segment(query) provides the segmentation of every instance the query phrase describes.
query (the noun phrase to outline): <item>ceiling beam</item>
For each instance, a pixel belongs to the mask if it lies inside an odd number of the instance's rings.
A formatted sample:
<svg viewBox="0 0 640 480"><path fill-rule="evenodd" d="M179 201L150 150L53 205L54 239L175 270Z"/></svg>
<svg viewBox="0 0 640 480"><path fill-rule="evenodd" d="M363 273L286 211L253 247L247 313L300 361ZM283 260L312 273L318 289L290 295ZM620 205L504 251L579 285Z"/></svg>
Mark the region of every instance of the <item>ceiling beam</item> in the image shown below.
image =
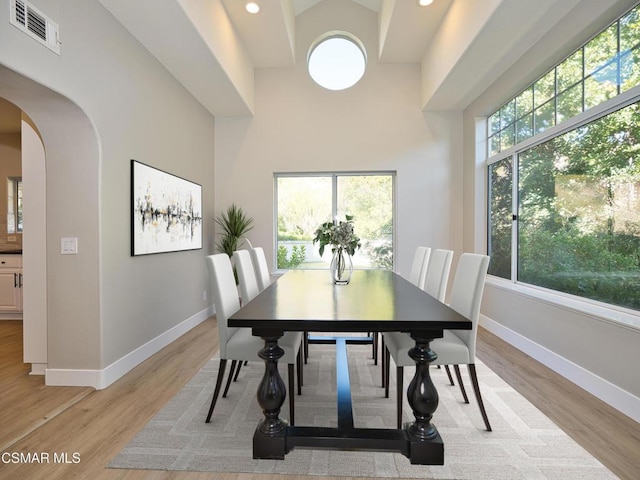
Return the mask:
<svg viewBox="0 0 640 480"><path fill-rule="evenodd" d="M201 1L192 0L99 0L133 36L206 108L215 116L249 116L253 114L254 79L252 62L243 44L240 40L220 0Z"/></svg>
<svg viewBox="0 0 640 480"><path fill-rule="evenodd" d="M486 0L482 2L462 2L454 1L445 18L422 58L422 110L462 110L495 81L516 61L582 0L537 0L533 2L517 2L506 0Z"/></svg>

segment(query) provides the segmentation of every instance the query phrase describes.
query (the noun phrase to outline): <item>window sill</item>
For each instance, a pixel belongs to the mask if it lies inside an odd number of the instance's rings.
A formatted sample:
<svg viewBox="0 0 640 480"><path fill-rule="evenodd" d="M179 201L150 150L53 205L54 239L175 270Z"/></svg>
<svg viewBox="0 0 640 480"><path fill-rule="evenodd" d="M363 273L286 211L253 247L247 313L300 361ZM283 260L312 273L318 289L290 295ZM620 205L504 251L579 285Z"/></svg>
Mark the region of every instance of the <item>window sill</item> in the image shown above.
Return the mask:
<svg viewBox="0 0 640 480"><path fill-rule="evenodd" d="M640 330L640 313L633 310L620 307L611 306L598 302L592 301L534 286L515 283L511 281L488 275L487 277L486 284L499 289L538 300L547 304L574 312L582 313L598 320L631 329L635 331Z"/></svg>

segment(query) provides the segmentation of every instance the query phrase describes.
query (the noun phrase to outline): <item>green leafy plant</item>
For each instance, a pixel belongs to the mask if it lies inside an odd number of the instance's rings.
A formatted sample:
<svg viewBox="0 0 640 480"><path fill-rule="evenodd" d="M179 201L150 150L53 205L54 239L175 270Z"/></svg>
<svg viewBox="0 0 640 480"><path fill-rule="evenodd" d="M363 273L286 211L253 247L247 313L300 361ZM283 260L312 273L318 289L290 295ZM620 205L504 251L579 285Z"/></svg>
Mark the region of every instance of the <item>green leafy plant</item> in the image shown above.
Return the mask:
<svg viewBox="0 0 640 480"><path fill-rule="evenodd" d="M345 250L349 255L354 256L356 249L361 248L361 242L359 237L354 234L353 216L346 215L346 221L341 221L337 224L333 222L324 222L315 232L315 236L312 244L319 243L319 253L322 257L326 245L331 245L333 253L341 249Z"/></svg>
<svg viewBox="0 0 640 480"><path fill-rule="evenodd" d="M302 263L303 263L306 257L306 247L303 245L293 245L292 248L291 255L289 258L287 248L283 245L279 245L277 253L277 260L278 268L289 269L296 268Z"/></svg>
<svg viewBox="0 0 640 480"><path fill-rule="evenodd" d="M247 216L242 209L234 204L231 204L226 211L221 212L214 221L221 227L222 232L216 244L217 251L221 253L226 253L231 257L233 253L237 249L239 241L245 234L253 228L253 219Z"/></svg>

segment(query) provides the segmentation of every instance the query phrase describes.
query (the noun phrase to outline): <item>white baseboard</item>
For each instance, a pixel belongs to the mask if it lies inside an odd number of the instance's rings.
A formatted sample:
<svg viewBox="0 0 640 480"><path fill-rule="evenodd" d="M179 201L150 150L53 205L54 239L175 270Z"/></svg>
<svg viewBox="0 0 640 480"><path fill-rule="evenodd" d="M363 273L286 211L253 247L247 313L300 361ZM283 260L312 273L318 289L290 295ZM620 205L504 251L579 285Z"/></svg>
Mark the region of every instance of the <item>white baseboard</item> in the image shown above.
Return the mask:
<svg viewBox="0 0 640 480"><path fill-rule="evenodd" d="M639 398L580 366L540 345L497 322L481 314L480 319L480 325L507 342L543 364L619 411L637 422L640 422L640 398Z"/></svg>
<svg viewBox="0 0 640 480"><path fill-rule="evenodd" d="M31 366L31 370L29 374L30 375L45 375L45 373L47 365L46 363L32 363Z"/></svg>
<svg viewBox="0 0 640 480"><path fill-rule="evenodd" d="M144 361L208 318L213 314L213 305L201 311L151 340L113 363L104 369L100 370L65 369L56 369L46 368L45 373L45 384L49 386L87 386L100 390L107 387Z"/></svg>

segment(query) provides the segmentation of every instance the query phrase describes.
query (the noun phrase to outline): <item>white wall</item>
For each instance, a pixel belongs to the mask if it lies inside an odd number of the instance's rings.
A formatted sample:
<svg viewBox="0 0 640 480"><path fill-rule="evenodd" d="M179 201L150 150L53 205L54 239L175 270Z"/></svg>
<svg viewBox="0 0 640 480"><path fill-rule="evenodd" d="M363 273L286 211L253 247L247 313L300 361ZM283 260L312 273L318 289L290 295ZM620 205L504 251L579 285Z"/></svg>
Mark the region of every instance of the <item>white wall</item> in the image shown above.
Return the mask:
<svg viewBox="0 0 640 480"><path fill-rule="evenodd" d="M604 309L599 312L584 302L572 302L559 296L543 296L531 289L521 289L508 282L490 280L486 286L482 311L485 326L589 391L640 422L640 382L636 367L640 361L640 330L611 321L620 313L613 309ZM537 44L464 112L464 141L465 191L472 192L473 197L465 202L465 245L486 248L485 206L486 202L486 178L484 145L476 141L475 128L477 118L490 114L504 102L510 99L624 12L634 3L629 1L605 2L585 0L572 13ZM633 315L638 323L640 315Z"/></svg>
<svg viewBox="0 0 640 480"><path fill-rule="evenodd" d="M254 218L255 226L249 235L253 245L263 245L273 270L274 230L273 172L361 171L374 170L397 170L397 220L396 265L400 273L408 274L415 247L423 245L461 250L461 207L461 113L425 113L420 110L420 64L377 64L377 14L353 2L324 1L297 17L297 64L292 68L257 69L255 77L255 114L253 118L217 118L216 123L216 206L221 210L234 201ZM367 70L362 80L352 88L337 92L324 89L313 82L305 68L308 49L317 37L331 30L346 30L357 36L364 44L368 54Z"/></svg>
<svg viewBox="0 0 640 480"><path fill-rule="evenodd" d="M46 234L46 157L43 142L30 119L23 114L21 132L23 185L23 202L24 230L29 233L23 237L23 268L24 276L23 299L23 355L25 363L30 363L32 373L43 374L48 362L47 286L47 267L46 248L42 248L42 234Z"/></svg>
<svg viewBox="0 0 640 480"><path fill-rule="evenodd" d="M0 94L20 107L32 118L45 144L47 168L47 206L46 239L48 303L48 372L68 383L76 382L104 386L159 347L166 339L205 317L211 304L201 298L209 283L203 256L211 252L213 208L213 117L191 97L177 81L95 0L34 0L35 6L58 22L63 43L60 57L8 24L9 0L1 0L0 9ZM137 257L130 257L130 162L133 158L203 185L204 250ZM60 255L60 237L78 237L78 255Z"/></svg>

